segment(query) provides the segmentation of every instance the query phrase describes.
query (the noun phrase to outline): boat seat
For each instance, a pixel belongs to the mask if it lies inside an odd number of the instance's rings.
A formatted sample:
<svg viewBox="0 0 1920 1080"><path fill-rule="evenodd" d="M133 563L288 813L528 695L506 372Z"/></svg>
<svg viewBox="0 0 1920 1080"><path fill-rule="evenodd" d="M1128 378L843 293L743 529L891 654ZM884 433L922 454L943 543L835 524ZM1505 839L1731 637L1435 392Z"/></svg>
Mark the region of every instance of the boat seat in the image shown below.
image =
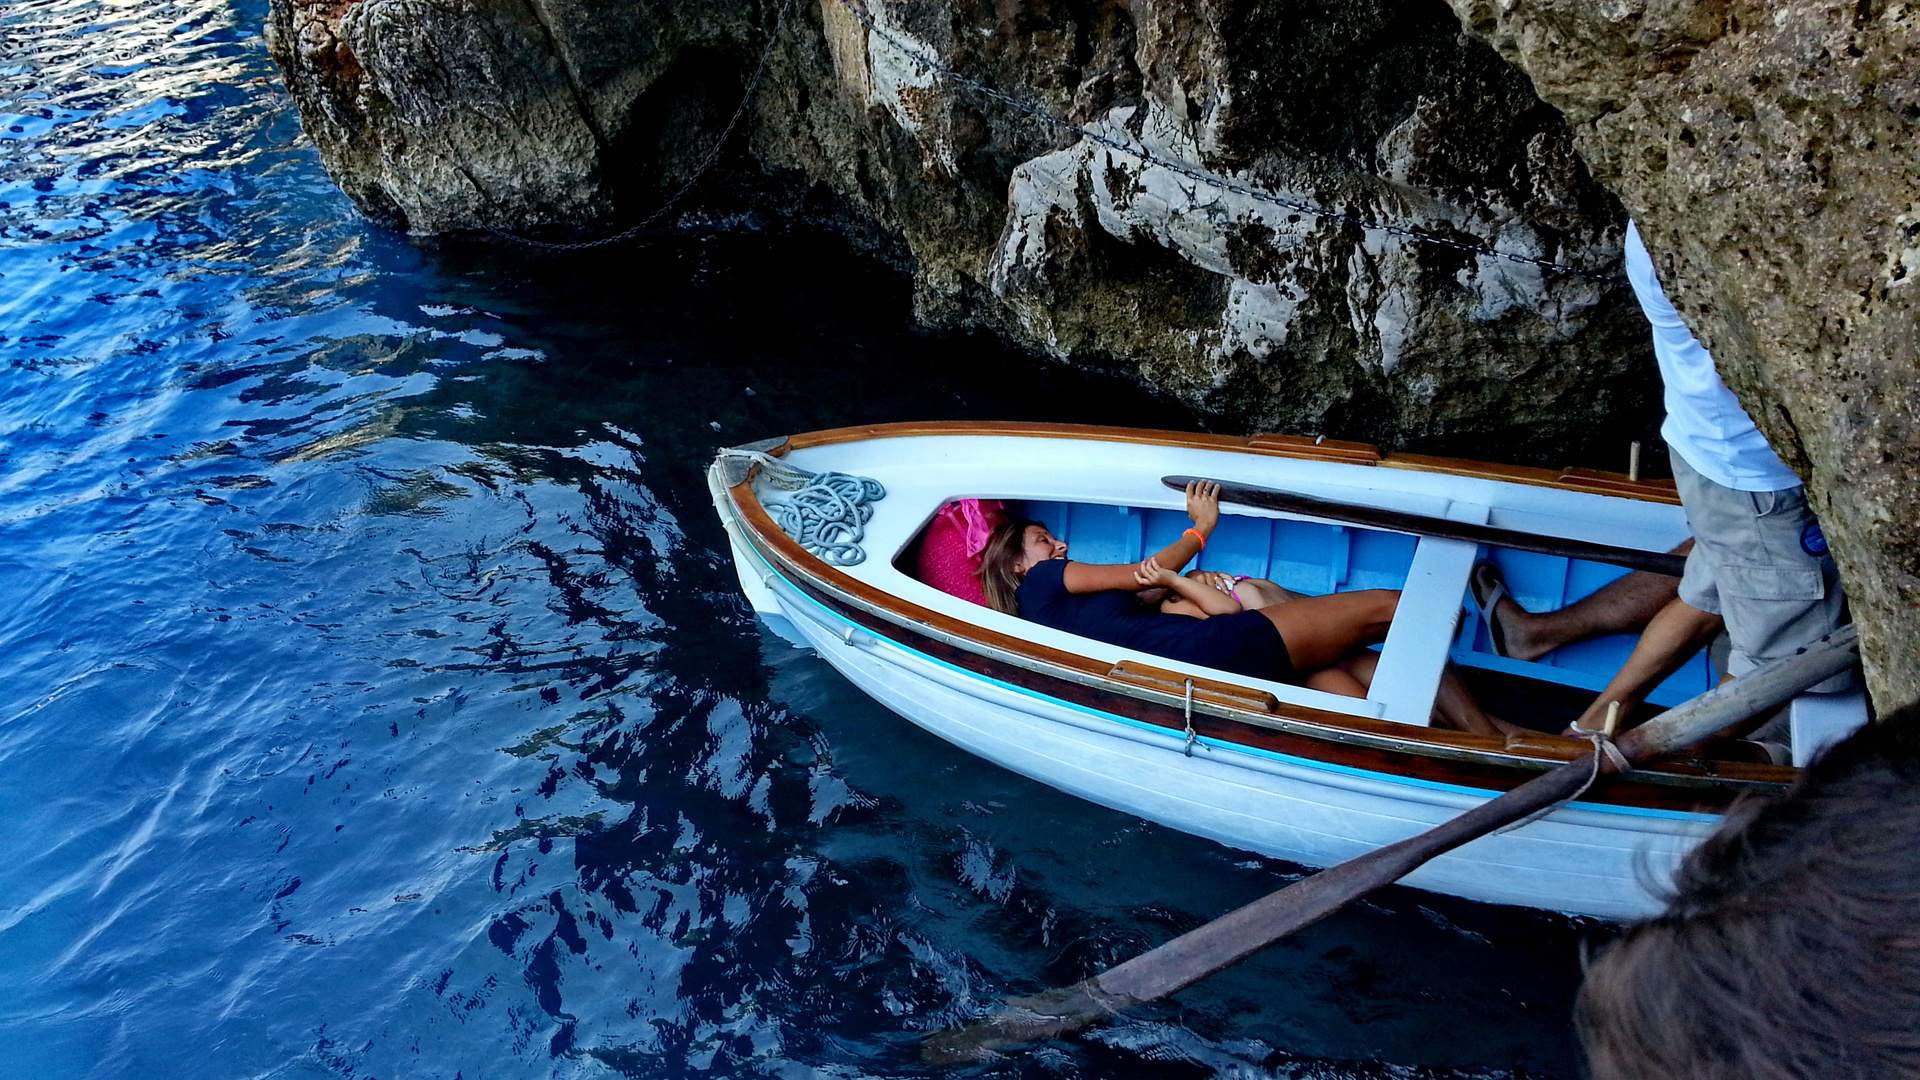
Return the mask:
<svg viewBox="0 0 1920 1080"><path fill-rule="evenodd" d="M1385 719L1417 726L1430 726L1433 702L1450 655L1454 633L1460 614L1460 597L1480 548L1472 542L1427 536L1420 538L1406 575L1394 620L1383 647L1369 697L1383 704ZM1475 524L1486 524L1489 506L1451 501L1443 515L1449 520Z"/></svg>

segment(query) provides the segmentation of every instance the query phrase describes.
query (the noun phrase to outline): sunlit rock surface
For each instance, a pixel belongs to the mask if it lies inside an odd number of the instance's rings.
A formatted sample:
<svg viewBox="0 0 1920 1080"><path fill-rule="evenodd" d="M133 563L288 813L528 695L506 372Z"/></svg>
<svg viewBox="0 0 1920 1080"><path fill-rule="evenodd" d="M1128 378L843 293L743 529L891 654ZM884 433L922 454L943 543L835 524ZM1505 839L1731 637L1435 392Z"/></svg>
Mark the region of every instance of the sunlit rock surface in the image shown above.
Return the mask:
<svg viewBox="0 0 1920 1080"><path fill-rule="evenodd" d="M1223 428L1291 430L1512 457L1605 445L1617 453L1657 420L1644 328L1623 286L1426 244L1237 195L1036 121L921 66L921 53L1054 114L1226 180L1347 215L1613 274L1624 214L1575 155L1564 124L1488 46L1463 36L1444 7L1408 0L1014 3L873 0L868 9L885 33L871 33L840 0L793 0L766 75L722 163L674 211L833 224L912 270L919 318L935 326L992 329L1065 361L1129 372L1212 413ZM609 0L482 0L450 6L405 0L273 0L270 43L333 176L368 214L415 232L566 227L596 237L647 217L690 177L732 115L781 7L766 0L688 0L634 6Z"/></svg>
<svg viewBox="0 0 1920 1080"><path fill-rule="evenodd" d="M1915 297L1920 276L1920 8L1886 1L1729 3L1451 0L1465 23L1528 73L1544 98L1564 111L1588 162L1638 219L1667 289L1775 447L1805 477L1845 577L1862 636L1871 690L1881 712L1920 699L1920 366Z"/></svg>

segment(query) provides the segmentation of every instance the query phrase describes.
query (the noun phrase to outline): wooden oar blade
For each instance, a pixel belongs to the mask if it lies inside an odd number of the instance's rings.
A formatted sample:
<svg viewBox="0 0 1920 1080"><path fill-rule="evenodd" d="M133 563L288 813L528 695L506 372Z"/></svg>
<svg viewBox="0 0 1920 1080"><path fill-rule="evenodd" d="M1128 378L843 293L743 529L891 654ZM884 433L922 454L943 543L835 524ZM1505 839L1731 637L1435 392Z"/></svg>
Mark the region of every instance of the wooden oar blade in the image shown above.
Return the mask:
<svg viewBox="0 0 1920 1080"><path fill-rule="evenodd" d="M1571 796L1595 769L1590 755L1532 780L1433 829L1373 851L1307 877L1073 986L1007 1002L1003 1008L962 1028L931 1035L923 1046L922 1059L944 1065L989 1059L1002 1047L1074 1034L1130 1006L1168 996L1316 922L1358 898L1393 883L1436 855Z"/></svg>
<svg viewBox="0 0 1920 1080"><path fill-rule="evenodd" d="M930 1064L949 1065L986 1061L997 1057L999 1048L1043 1041L1077 1033L1136 1002L1119 1000L1101 993L1093 980L1086 980L1071 986L1021 998L1012 998L993 1013L962 1028L938 1032L928 1037L922 1047L922 1059Z"/></svg>

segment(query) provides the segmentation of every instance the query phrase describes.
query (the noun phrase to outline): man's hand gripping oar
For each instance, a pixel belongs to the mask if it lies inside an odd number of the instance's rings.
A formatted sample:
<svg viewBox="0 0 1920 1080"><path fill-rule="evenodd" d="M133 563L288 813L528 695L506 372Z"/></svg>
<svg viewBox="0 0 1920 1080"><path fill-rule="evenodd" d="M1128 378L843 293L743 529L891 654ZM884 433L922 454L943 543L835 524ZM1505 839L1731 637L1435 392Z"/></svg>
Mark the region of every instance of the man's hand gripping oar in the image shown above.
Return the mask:
<svg viewBox="0 0 1920 1080"><path fill-rule="evenodd" d="M1788 657L1718 687L1622 735L1606 753L1598 739L1595 751L1534 779L1428 831L1322 871L1073 986L1007 1002L1006 1007L961 1029L935 1033L923 1045L923 1058L936 1063L955 1063L990 1058L999 1047L1074 1033L1119 1010L1174 993L1315 922L1348 903L1401 878L1434 857L1583 793L1593 781L1621 770L1620 762L1639 763L1697 742L1729 726L1784 703L1800 691L1852 666L1857 653L1857 633L1850 625Z"/></svg>

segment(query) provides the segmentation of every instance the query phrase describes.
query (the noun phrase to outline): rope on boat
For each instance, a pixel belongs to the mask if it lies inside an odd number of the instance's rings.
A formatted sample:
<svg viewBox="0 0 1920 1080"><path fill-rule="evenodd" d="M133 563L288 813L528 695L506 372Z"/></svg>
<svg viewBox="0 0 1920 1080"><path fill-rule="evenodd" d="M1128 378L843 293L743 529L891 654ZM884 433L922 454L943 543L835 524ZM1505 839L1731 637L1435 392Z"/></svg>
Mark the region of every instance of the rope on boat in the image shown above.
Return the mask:
<svg viewBox="0 0 1920 1080"><path fill-rule="evenodd" d="M1193 722L1193 705L1195 684L1191 677L1185 680L1184 709L1184 730L1185 740L1183 750L1184 756L1191 758L1198 734Z"/></svg>
<svg viewBox="0 0 1920 1080"><path fill-rule="evenodd" d="M735 447L720 448L719 455L720 459L744 462L759 469L758 477L769 486L786 491L798 491L816 478L816 474L760 451ZM742 478L746 476L743 472L736 475Z"/></svg>
<svg viewBox="0 0 1920 1080"><path fill-rule="evenodd" d="M1599 780L1603 770L1603 760L1612 763L1619 775L1624 776L1632 772L1632 764L1618 747L1612 737L1618 713L1619 702L1611 702L1606 725L1599 729L1589 728L1576 723L1570 729L1593 744L1593 769L1586 781L1573 793L1515 822L1495 831L1502 834L1516 830L1544 817L1556 809L1577 801Z"/></svg>
<svg viewBox="0 0 1920 1080"><path fill-rule="evenodd" d="M758 451L723 447L720 457L750 462L759 467L759 476L770 487L792 493L783 500L762 500L762 504L778 525L811 553L836 566L852 566L863 562L866 556L863 547L864 527L873 515L871 503L886 497L886 488L875 479L836 472L814 473Z"/></svg>

